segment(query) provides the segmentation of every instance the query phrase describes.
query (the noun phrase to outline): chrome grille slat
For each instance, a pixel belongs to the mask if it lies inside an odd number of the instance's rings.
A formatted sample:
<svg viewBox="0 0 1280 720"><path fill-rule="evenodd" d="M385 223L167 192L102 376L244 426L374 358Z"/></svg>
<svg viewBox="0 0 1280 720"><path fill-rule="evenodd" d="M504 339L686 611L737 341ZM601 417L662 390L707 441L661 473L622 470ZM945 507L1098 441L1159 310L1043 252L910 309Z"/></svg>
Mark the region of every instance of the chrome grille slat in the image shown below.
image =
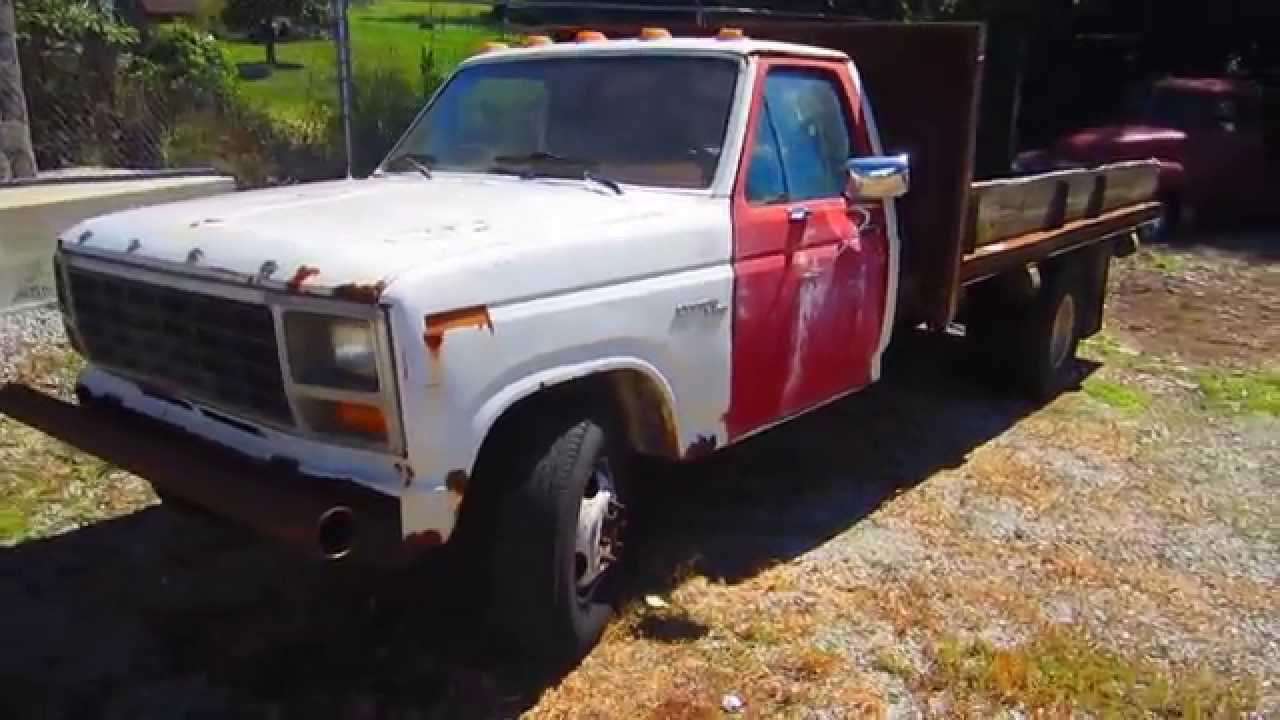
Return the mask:
<svg viewBox="0 0 1280 720"><path fill-rule="evenodd" d="M161 388L171 386L212 406L291 426L294 422L286 394L270 307L152 284L72 267L68 269L69 295L84 350L91 361L151 381Z"/></svg>

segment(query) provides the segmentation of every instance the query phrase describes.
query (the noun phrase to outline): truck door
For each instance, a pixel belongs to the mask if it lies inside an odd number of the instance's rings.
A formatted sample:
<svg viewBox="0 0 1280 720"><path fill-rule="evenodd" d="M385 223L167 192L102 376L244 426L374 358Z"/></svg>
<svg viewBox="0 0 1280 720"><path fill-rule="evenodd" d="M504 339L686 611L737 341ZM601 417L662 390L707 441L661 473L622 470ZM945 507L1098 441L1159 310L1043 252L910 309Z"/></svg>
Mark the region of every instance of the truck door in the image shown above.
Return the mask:
<svg viewBox="0 0 1280 720"><path fill-rule="evenodd" d="M737 437L869 384L872 360L880 341L887 277L887 246L883 209L852 206L845 198L847 158L870 153L869 137L862 121L861 105L846 67L843 63L773 58L760 60L748 132L733 201L735 283L731 399L726 421L729 437Z"/></svg>

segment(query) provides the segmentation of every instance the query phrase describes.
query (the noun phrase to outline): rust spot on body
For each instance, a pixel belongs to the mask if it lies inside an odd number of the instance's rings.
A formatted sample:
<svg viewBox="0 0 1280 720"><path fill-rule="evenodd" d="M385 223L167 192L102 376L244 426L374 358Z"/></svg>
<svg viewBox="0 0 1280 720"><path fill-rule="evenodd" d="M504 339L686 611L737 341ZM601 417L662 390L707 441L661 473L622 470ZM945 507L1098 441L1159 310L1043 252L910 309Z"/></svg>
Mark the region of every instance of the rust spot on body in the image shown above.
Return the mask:
<svg viewBox="0 0 1280 720"><path fill-rule="evenodd" d="M387 285L383 280L373 284L361 283L350 283L334 287L333 294L334 298L369 304L374 304L378 302L382 293Z"/></svg>
<svg viewBox="0 0 1280 720"><path fill-rule="evenodd" d="M690 444L684 454L684 458L688 460L694 460L706 457L713 453L716 449L718 445L716 437L709 435L700 435L696 441Z"/></svg>
<svg viewBox="0 0 1280 720"><path fill-rule="evenodd" d="M428 548L438 546L443 543L443 536L438 530L428 530L408 535L403 542L412 549Z"/></svg>
<svg viewBox="0 0 1280 720"><path fill-rule="evenodd" d="M448 472L445 479L446 488L451 492L459 496L465 495L466 490L469 483L469 475L465 470L459 469L455 469Z"/></svg>
<svg viewBox="0 0 1280 720"><path fill-rule="evenodd" d="M398 462L394 465L402 479L404 487L407 488L411 486L416 474L411 464Z"/></svg>
<svg viewBox="0 0 1280 720"><path fill-rule="evenodd" d="M301 265L297 269L292 277L286 284L288 290L295 293L300 292L303 284L313 277L319 274L320 270L317 268L305 265Z"/></svg>
<svg viewBox="0 0 1280 720"><path fill-rule="evenodd" d="M450 330L462 328L487 328L491 334L494 330L490 316L486 307L482 306L476 306L427 315L425 319L426 328L424 332L424 342L433 356L437 355L443 343L445 334Z"/></svg>

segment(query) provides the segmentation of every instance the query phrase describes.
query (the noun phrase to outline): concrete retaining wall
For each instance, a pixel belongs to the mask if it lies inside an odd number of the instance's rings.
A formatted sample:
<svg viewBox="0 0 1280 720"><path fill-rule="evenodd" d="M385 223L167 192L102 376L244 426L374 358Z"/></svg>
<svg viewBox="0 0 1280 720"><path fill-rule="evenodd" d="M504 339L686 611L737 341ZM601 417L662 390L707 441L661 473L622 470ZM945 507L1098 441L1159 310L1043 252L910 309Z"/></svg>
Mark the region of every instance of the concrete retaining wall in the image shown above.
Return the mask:
<svg viewBox="0 0 1280 720"><path fill-rule="evenodd" d="M50 262L58 233L87 218L131 208L229 192L236 188L232 177L209 173L112 173L108 174L62 176L29 183L0 187L0 311L52 300L55 296Z"/></svg>

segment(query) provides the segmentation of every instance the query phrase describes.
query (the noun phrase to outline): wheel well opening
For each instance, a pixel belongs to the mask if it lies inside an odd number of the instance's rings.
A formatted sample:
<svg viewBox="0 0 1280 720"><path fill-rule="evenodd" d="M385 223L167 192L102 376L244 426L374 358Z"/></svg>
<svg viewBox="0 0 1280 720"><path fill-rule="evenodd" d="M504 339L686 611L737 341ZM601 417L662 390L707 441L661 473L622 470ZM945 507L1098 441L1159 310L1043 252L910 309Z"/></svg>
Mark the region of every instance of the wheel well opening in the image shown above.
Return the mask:
<svg viewBox="0 0 1280 720"><path fill-rule="evenodd" d="M509 459L502 442L527 418L530 422L551 403L564 407L598 408L609 415L608 420L617 423L632 450L640 454L674 460L680 459L678 428L668 396L659 383L640 370L616 369L545 387L518 401L504 411L490 428L481 446L472 475L473 482L469 483L459 509L459 527L482 525L495 499L507 469L503 463Z"/></svg>

